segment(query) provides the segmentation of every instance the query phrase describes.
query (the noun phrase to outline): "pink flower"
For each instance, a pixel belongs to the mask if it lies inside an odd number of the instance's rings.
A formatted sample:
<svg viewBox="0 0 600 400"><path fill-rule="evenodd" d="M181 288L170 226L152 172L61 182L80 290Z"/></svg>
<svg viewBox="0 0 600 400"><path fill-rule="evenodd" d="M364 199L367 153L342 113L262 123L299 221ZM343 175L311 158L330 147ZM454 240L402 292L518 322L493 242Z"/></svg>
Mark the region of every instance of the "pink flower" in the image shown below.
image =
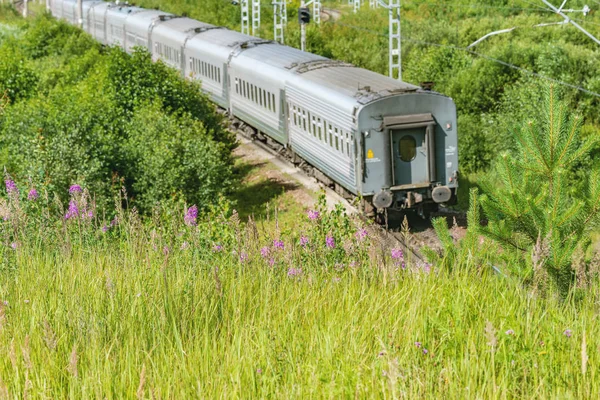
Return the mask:
<svg viewBox="0 0 600 400"><path fill-rule="evenodd" d="M11 179L5 179L5 184L7 192L9 195L14 194L18 194L19 191L18 190L16 183Z"/></svg>
<svg viewBox="0 0 600 400"><path fill-rule="evenodd" d="M304 236L301 236L300 240L300 244L303 248L304 247L308 244L309 240L308 237Z"/></svg>
<svg viewBox="0 0 600 400"><path fill-rule="evenodd" d="M195 226L197 223L198 209L196 205L191 206L193 207L188 208L188 209L185 216L184 217L184 223L189 226Z"/></svg>
<svg viewBox="0 0 600 400"><path fill-rule="evenodd" d="M320 214L318 211L313 210L309 210L307 214L308 214L308 218L312 221L313 221L319 218Z"/></svg>
<svg viewBox="0 0 600 400"><path fill-rule="evenodd" d="M563 333L567 338L570 338L572 335L572 331L570 329L566 329Z"/></svg>
<svg viewBox="0 0 600 400"><path fill-rule="evenodd" d="M268 257L270 253L270 249L269 248L265 246L266 247L261 248L261 255L263 258L267 258Z"/></svg>
<svg viewBox="0 0 600 400"><path fill-rule="evenodd" d="M37 199L38 199L39 195L38 191L34 188L33 188L29 191L28 196L28 200L33 201Z"/></svg>
<svg viewBox="0 0 600 400"><path fill-rule="evenodd" d="M284 249L284 242L280 240L274 240L273 242L273 246L277 249L282 250Z"/></svg>
<svg viewBox="0 0 600 400"><path fill-rule="evenodd" d="M81 193L82 191L82 187L80 185L76 184L75 184L71 186L70 185L69 192L70 194Z"/></svg>
<svg viewBox="0 0 600 400"><path fill-rule="evenodd" d="M505 334L511 336L511 335L515 335L515 331L511 329L510 329L506 331Z"/></svg>
<svg viewBox="0 0 600 400"><path fill-rule="evenodd" d="M223 248L221 245L216 244L216 245L213 246L213 251L216 252L221 252Z"/></svg>
<svg viewBox="0 0 600 400"><path fill-rule="evenodd" d="M325 241L328 248L335 248L335 239L331 236L327 236Z"/></svg>
<svg viewBox="0 0 600 400"><path fill-rule="evenodd" d="M368 235L368 233L366 229L365 228L361 228L355 233L355 237L359 240L361 241L365 239Z"/></svg>
<svg viewBox="0 0 600 400"><path fill-rule="evenodd" d="M296 277L302 274L302 269L300 268L289 268L287 273L288 277Z"/></svg>

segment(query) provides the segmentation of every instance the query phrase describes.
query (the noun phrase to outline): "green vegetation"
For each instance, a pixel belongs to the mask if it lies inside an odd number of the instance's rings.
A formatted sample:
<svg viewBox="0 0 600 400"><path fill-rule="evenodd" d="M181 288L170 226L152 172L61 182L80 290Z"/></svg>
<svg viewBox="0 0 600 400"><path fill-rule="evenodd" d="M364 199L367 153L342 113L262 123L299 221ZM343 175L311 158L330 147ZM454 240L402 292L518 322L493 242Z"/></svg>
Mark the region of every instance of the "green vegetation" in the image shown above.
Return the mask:
<svg viewBox="0 0 600 400"><path fill-rule="evenodd" d="M235 146L235 136L223 127L222 118L214 112L214 107L195 84L185 81L174 71L162 64L152 63L148 53L140 50L131 57L115 47L104 49L86 34L64 23L57 23L47 15L25 26L13 37L6 37L0 44L0 92L5 94L0 121L0 162L14 177L31 179L38 187L47 187L51 192L62 193L75 181L84 182L94 194L97 206L104 208L112 202L113 193L124 186L140 211L146 213L159 203L167 201L186 201L203 207L217 202L220 196L228 194L233 184L231 151Z"/></svg>
<svg viewBox="0 0 600 400"><path fill-rule="evenodd" d="M135 214L117 209L112 224L100 216L80 212L90 203L86 190L72 189L68 217L46 206L47 192L24 201L30 185L7 181L7 194L1 198L0 249L0 348L6 356L0 363L0 392L12 397L45 398L291 398L388 398L485 398L496 397L591 398L598 397L600 330L594 320L600 295L596 284L581 301L535 297L517 281L499 277L486 265L454 264L455 269L432 268L381 244L355 219L321 209L297 220L293 229L267 232L253 222L241 223L238 215L222 205L196 219L194 210L169 209L144 222Z"/></svg>
<svg viewBox="0 0 600 400"><path fill-rule="evenodd" d="M76 29L44 17L26 24L2 7L0 34L0 164L6 167L4 189L0 189L0 349L7 355L0 363L0 396L32 398L465 398L597 398L600 393L600 328L594 323L600 298L598 255L589 245L600 199L597 172L583 180L584 171L598 171L593 160L598 143L590 133L595 129L597 101L578 93L553 89L539 112L543 91L529 78L452 49L407 47L406 75L436 72L462 111L462 160L467 170L487 169L500 149L506 150L496 169L468 177L485 192L471 191L466 237L457 242L443 219L433 221L443 249L424 251L432 265L392 247L358 219L344 214L340 208L327 212L322 201L304 217L299 205L281 193L285 183L267 180L269 169L231 155L236 142L199 89L141 51L130 56L117 49L104 49ZM485 31L495 25L476 9L446 14L418 2L407 6L408 33L439 41L455 40L442 18L488 21L472 27ZM332 54L343 48L339 24L310 29L311 42ZM529 52L531 68L540 68L539 42L496 50L508 57ZM556 66L563 80L582 78L592 85L595 64L587 68ZM381 58L353 52L361 46L351 46L344 55L376 68ZM212 0L205 7L224 21L236 16ZM382 16L374 11L370 17L348 16L377 30ZM568 35L557 41L576 53L587 45ZM440 16L441 24L417 32L427 14ZM524 18L521 11L503 10L503 18L511 22ZM578 104L585 121L567 110ZM561 62L557 54L546 54L546 63ZM370 43L358 36L348 44ZM505 129L525 120L519 131ZM281 219L280 206L292 210ZM232 200L245 208L234 212ZM232 193L234 181L243 185ZM277 204L265 210L262 203Z"/></svg>

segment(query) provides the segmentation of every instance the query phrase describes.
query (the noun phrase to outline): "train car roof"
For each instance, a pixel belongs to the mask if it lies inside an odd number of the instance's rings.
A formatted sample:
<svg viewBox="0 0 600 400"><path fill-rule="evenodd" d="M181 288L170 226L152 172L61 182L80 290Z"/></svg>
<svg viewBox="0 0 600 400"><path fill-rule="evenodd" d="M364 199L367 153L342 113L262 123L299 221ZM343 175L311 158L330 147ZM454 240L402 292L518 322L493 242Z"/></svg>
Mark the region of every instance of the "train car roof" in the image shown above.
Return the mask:
<svg viewBox="0 0 600 400"><path fill-rule="evenodd" d="M273 66L291 71L295 66L304 63L319 60L328 60L327 58L290 47L281 45L275 42L271 43L268 43L245 50L239 57L247 57L255 59Z"/></svg>
<svg viewBox="0 0 600 400"><path fill-rule="evenodd" d="M209 28L214 28L215 26L210 24L198 21L190 18L184 17L173 17L166 20L157 24L154 30L159 31L163 28L174 32L183 33L190 33L196 29Z"/></svg>

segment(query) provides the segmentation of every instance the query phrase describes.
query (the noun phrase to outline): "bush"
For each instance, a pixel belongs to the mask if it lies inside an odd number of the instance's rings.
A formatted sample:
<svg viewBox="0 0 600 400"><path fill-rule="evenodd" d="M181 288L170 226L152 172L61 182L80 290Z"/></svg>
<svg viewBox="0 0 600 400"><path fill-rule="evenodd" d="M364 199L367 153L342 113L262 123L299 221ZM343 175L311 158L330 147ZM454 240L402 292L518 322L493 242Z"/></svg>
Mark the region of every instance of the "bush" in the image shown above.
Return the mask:
<svg viewBox="0 0 600 400"><path fill-rule="evenodd" d="M114 192L122 183L144 213L158 202L166 200L179 200L204 206L212 204L232 187L231 150L236 146L235 135L223 128L222 118L197 84L186 81L175 71L160 63L153 63L149 54L141 49L131 56L116 48L102 49L87 35L75 28L43 16L27 26L22 34L0 45L0 93L6 91L11 102L0 117L0 162L16 179L29 179L66 199L66 189L74 182L84 183L96 196L97 207L104 208L112 202Z"/></svg>

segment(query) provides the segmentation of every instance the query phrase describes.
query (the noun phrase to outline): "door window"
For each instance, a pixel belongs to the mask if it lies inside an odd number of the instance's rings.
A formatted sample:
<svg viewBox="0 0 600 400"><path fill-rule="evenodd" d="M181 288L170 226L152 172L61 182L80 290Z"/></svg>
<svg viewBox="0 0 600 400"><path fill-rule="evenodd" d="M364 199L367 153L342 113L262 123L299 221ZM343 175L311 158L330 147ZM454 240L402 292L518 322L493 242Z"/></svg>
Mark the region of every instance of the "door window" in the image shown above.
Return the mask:
<svg viewBox="0 0 600 400"><path fill-rule="evenodd" d="M405 135L400 139L399 144L399 152L401 160L405 162L410 162L415 159L416 155L416 149L417 145L416 141L414 137L410 135Z"/></svg>

